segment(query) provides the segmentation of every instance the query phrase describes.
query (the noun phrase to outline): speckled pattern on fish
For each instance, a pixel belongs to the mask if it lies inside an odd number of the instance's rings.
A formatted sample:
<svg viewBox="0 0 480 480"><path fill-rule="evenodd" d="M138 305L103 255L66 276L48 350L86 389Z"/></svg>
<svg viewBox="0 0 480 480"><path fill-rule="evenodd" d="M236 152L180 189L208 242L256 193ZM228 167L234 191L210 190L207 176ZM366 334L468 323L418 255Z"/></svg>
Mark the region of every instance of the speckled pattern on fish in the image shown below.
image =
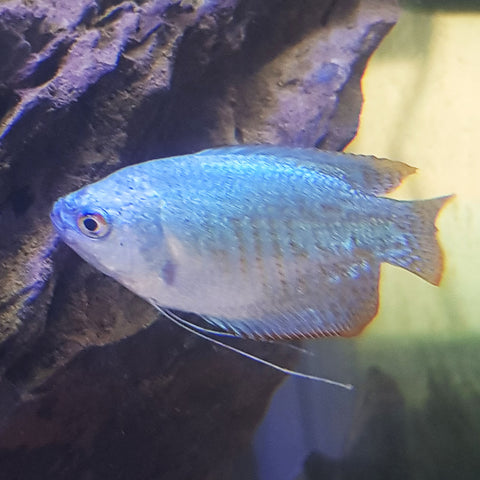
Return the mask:
<svg viewBox="0 0 480 480"><path fill-rule="evenodd" d="M88 262L156 306L197 313L216 326L245 337L265 339L358 334L375 315L378 307L379 264L385 262L405 268L433 284L439 284L443 267L442 253L436 239L435 217L449 197L418 201L399 201L381 196L397 187L405 176L415 172L414 168L402 163L373 157L308 149L270 146L234 146L207 150L194 154L149 161L122 169L57 201L50 217L63 240Z"/></svg>

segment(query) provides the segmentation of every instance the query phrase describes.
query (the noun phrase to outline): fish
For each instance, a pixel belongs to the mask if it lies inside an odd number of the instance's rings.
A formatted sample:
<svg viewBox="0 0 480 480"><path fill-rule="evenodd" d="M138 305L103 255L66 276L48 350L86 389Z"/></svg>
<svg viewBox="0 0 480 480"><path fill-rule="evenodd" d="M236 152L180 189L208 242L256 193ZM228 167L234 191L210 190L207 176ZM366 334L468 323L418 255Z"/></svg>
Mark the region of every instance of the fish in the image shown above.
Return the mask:
<svg viewBox="0 0 480 480"><path fill-rule="evenodd" d="M425 200L402 201L384 196L417 170L405 163L364 155L324 151L314 148L261 145L239 145L208 149L197 153L153 160L128 166L57 200L51 212L51 220L60 237L86 261L162 311L190 312L198 315L217 331L235 336L260 340L277 340L358 335L378 312L380 265L386 263L405 269L434 285L440 284L444 260L437 238L436 217L451 195Z"/></svg>

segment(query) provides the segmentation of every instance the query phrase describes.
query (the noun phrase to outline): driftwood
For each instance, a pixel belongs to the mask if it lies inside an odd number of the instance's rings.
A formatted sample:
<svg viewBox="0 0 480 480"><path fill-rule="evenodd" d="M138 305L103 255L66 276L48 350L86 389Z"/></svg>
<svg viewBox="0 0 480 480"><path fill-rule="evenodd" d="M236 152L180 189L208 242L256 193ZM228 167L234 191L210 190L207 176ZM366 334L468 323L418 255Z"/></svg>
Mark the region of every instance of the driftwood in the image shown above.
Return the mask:
<svg viewBox="0 0 480 480"><path fill-rule="evenodd" d="M392 0L194 0L186 1L42 0L31 2L15 0L0 2L0 479L227 479L233 457L245 447L283 376L184 333L164 319L157 323L155 310L85 263L55 238L49 219L50 206L57 197L97 179L122 166L152 158L189 152L215 145L242 143L273 143L341 149L355 136L361 104L360 79L370 54L396 20L397 10ZM243 345L275 361L291 365L294 356L276 345Z"/></svg>

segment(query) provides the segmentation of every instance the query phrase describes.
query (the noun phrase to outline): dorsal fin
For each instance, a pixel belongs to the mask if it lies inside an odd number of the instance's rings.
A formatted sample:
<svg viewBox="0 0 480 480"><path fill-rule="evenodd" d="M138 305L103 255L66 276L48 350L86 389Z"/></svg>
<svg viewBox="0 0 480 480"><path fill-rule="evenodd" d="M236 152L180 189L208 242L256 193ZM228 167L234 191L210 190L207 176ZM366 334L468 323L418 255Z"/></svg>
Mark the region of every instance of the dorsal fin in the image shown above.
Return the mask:
<svg viewBox="0 0 480 480"><path fill-rule="evenodd" d="M326 175L341 179L356 189L371 194L385 194L397 188L405 177L414 173L417 169L404 163L370 155L360 155L348 153L328 151L310 148L264 145L239 145L227 147L218 147L202 151L197 154L202 156L215 155L249 156L258 155L273 157L279 160L293 160L298 165L310 167Z"/></svg>

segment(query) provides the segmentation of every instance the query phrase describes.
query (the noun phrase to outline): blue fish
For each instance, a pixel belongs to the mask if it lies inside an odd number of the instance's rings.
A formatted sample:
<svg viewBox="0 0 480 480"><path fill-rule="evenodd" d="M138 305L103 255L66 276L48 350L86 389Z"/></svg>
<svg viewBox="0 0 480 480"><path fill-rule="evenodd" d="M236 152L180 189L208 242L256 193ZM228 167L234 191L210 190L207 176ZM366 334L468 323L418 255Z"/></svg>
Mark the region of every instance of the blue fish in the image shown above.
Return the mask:
<svg viewBox="0 0 480 480"><path fill-rule="evenodd" d="M381 196L397 187L404 177L415 172L414 168L403 163L367 156L279 146L235 146L210 149L194 154L155 160L126 167L97 182L59 199L52 208L51 219L61 238L88 262L162 310L172 309L196 313L216 328L238 336L257 339L287 339L337 335L356 336L377 313L380 263L384 262L401 267L436 285L440 282L443 266L442 253L436 239L435 218L450 196L418 201L399 201Z"/></svg>

